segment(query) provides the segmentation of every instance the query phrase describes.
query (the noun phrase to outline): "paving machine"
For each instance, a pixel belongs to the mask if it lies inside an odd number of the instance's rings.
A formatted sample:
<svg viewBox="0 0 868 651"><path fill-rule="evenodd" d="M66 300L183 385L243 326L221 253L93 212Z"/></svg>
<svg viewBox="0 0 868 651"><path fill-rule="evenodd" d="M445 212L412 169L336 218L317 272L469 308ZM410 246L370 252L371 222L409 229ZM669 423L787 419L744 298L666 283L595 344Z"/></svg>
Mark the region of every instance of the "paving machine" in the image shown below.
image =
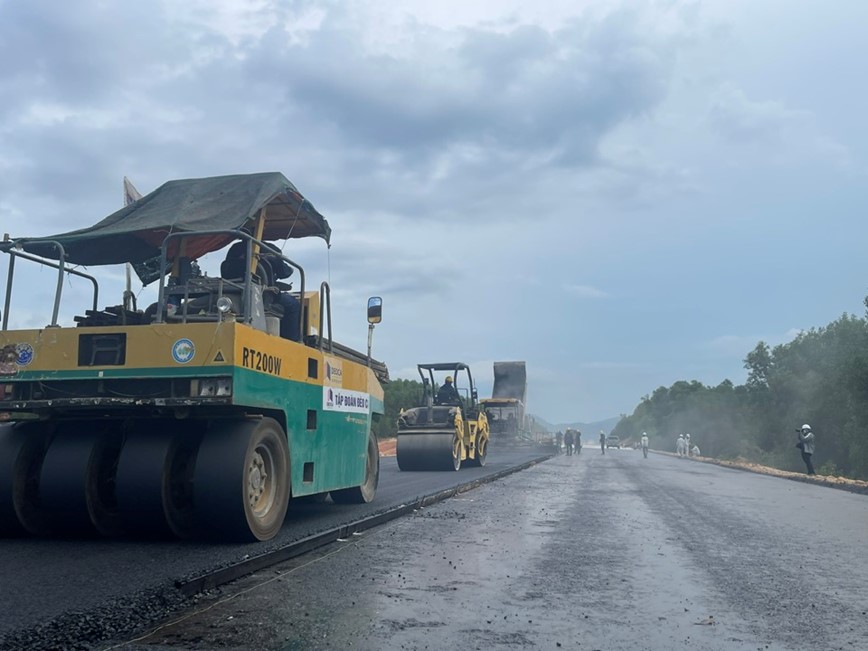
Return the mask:
<svg viewBox="0 0 868 651"><path fill-rule="evenodd" d="M452 363L418 364L418 371L422 378L423 394L420 406L403 410L399 413L396 457L399 468L403 471L436 470L459 470L463 463L470 466L485 466L490 433L488 421L484 410L480 406L469 366L459 362ZM452 382L446 383L439 391L435 382L435 373L448 375ZM442 390L449 385L454 388L449 391Z"/></svg>
<svg viewBox="0 0 868 651"><path fill-rule="evenodd" d="M525 361L520 361L494 362L494 381L492 397L480 401L487 414L492 437L496 441L509 445L533 442L529 429L525 408L527 388Z"/></svg>
<svg viewBox="0 0 868 651"><path fill-rule="evenodd" d="M10 257L0 339L0 412L10 421L0 425L0 535L81 533L167 535L256 541L271 539L280 529L291 497L330 495L338 503L366 503L374 498L379 478L379 453L370 425L384 412L382 383L389 378L384 365L333 340L328 283L309 292L304 269L269 242L308 237L330 238L328 222L281 173L266 173L171 181L89 228L44 238L3 239L0 248ZM10 329L13 277L17 261L35 262L52 271L53 311L46 327ZM77 265L95 266L131 263L144 283L158 282L157 301L144 311L128 304L98 309L98 281ZM80 278L92 284L92 299L71 326L59 322L61 298L69 279ZM235 258L225 260L220 277L208 277L197 268L196 259L234 243ZM369 300L369 323L379 323L382 301ZM294 273L297 289L277 279Z"/></svg>

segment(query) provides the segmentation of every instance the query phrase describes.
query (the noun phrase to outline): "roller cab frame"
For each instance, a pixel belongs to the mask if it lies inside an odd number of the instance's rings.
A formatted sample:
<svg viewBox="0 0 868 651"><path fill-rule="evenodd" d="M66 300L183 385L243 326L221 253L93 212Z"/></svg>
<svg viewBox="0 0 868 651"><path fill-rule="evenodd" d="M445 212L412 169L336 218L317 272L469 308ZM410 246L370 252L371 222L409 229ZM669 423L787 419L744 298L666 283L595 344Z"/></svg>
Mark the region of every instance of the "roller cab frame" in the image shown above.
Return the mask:
<svg viewBox="0 0 868 651"><path fill-rule="evenodd" d="M488 420L484 409L481 409L469 365L459 362L445 363L421 364L417 366L423 384L423 393L419 406L401 410L398 421L397 462L401 471L447 470L458 471L462 465L485 466L490 435ZM454 400L438 400L438 384L435 380L435 373L444 377L449 374L454 380L454 385L460 397Z"/></svg>
<svg viewBox="0 0 868 651"><path fill-rule="evenodd" d="M80 533L160 535L266 541L279 533L291 497L331 498L336 503L370 502L375 496L379 474L379 453L370 427L384 412L382 383L389 380L386 365L333 340L329 284L309 291L304 269L271 244L273 240L330 236L329 224L281 173L172 181L90 228L45 238L5 238L0 248L9 257L0 344L0 535ZM54 299L45 328L11 329L16 262L36 263L56 272ZM144 310L117 305L99 309L99 282L73 265L99 266L131 262L144 282L158 281L158 301ZM207 277L196 270L195 259L235 242L243 242L245 267L240 277ZM70 276L84 277L93 287L92 297L70 325L59 322L64 289ZM267 258L290 267L297 288L276 281L262 269ZM300 306L295 339L279 336L291 301ZM368 319L379 323L382 303L378 312Z"/></svg>

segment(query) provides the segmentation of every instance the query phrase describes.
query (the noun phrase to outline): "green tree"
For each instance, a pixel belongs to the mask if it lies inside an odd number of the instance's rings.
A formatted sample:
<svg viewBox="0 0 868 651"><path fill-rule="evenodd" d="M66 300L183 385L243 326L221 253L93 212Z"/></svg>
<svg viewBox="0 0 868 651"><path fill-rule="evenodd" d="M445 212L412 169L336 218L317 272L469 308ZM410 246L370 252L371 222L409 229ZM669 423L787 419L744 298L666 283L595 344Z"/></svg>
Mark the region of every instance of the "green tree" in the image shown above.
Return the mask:
<svg viewBox="0 0 868 651"><path fill-rule="evenodd" d="M397 436L397 419L401 409L416 406L420 403L423 386L421 382L413 380L396 379L384 385L385 414L373 426L374 431L378 438L387 438Z"/></svg>
<svg viewBox="0 0 868 651"><path fill-rule="evenodd" d="M746 384L749 389L756 390L768 389L768 377L773 365L773 360L770 348L765 342L760 341L757 345L746 357L744 361L744 366L748 371L748 376Z"/></svg>
<svg viewBox="0 0 868 651"><path fill-rule="evenodd" d="M652 446L670 450L678 434L688 432L706 455L732 458L739 456L785 469L802 470L803 466L794 445L796 438L793 430L806 422L812 425L817 437L816 467L850 476L868 478L868 319L845 314L826 326L801 332L792 341L772 348L762 340L744 359L748 376L745 385L735 385L727 379L714 388L695 381L677 381L669 387L660 387L643 397L631 415L623 417L613 431L624 439L646 430L652 438Z"/></svg>

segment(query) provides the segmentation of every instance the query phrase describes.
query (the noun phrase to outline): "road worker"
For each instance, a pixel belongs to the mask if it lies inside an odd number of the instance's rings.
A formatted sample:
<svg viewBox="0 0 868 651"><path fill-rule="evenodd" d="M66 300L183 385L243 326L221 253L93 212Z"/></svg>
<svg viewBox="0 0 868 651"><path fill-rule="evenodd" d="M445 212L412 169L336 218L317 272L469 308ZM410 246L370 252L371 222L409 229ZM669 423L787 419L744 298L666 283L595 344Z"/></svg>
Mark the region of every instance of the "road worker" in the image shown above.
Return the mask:
<svg viewBox="0 0 868 651"><path fill-rule="evenodd" d="M806 466L806 470L807 474L811 475L815 474L812 462L812 456L815 450L815 439L810 425L804 424L798 432L799 441L797 445L800 449L802 458Z"/></svg>
<svg viewBox="0 0 868 651"><path fill-rule="evenodd" d="M453 382L453 378L451 376L447 376L443 384L438 391L437 398L437 403L443 405L460 403L460 396Z"/></svg>

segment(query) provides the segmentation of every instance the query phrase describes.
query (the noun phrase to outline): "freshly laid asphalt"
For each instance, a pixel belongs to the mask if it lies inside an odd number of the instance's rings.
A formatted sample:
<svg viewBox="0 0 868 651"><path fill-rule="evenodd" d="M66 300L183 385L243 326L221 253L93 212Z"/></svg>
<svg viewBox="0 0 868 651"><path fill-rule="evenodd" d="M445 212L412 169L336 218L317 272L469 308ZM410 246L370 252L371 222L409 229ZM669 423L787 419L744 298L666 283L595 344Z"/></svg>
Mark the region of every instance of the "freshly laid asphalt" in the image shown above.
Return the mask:
<svg viewBox="0 0 868 651"><path fill-rule="evenodd" d="M868 649L868 563L864 560L868 535L868 496L659 455L643 459L639 451L586 449L580 456L555 458L285 564L255 574L212 593L147 636L117 638L117 648L154 651L169 649L511 649L520 648L624 650L629 649L789 650Z"/></svg>
<svg viewBox="0 0 868 651"><path fill-rule="evenodd" d="M86 648L111 634L120 634L184 605L184 598L175 587L176 582L187 580L261 553L469 481L497 473L540 456L538 449L492 450L486 468L463 468L458 472L399 472L394 458L382 458L380 484L376 500L369 505L293 504L278 538L266 543L238 545L172 541L0 539L0 648L55 648L81 640L80 647Z"/></svg>

